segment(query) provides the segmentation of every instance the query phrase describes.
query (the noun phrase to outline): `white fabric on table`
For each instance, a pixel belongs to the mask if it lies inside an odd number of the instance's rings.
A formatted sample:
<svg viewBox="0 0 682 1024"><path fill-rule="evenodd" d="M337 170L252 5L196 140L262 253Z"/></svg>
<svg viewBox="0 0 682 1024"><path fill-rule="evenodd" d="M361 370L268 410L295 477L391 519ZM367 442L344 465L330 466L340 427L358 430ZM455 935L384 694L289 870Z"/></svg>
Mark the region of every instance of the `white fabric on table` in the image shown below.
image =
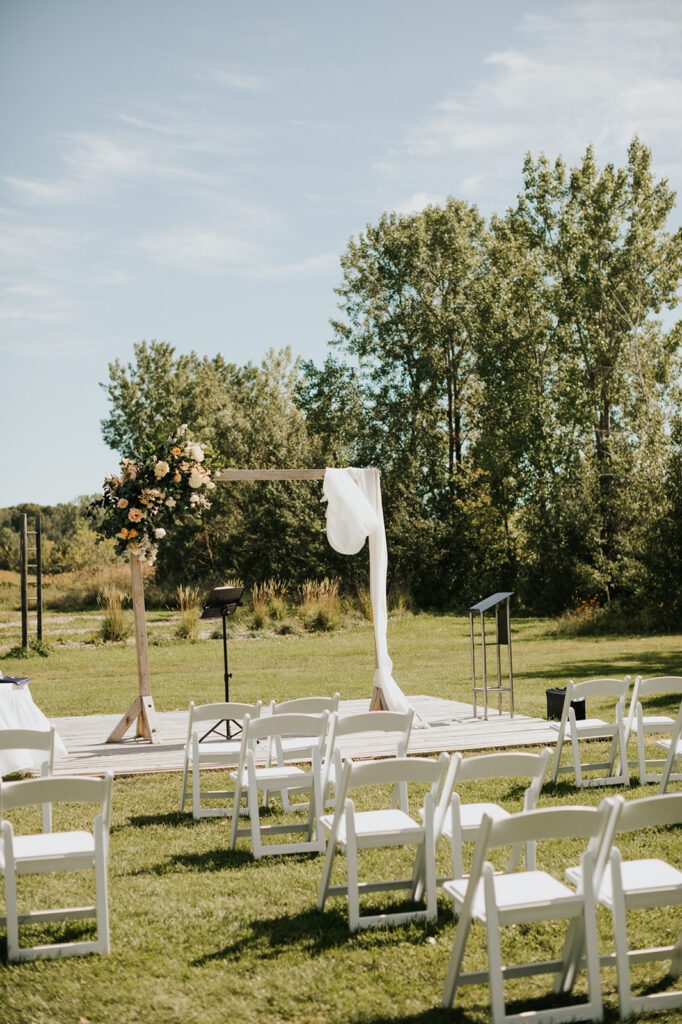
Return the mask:
<svg viewBox="0 0 682 1024"><path fill-rule="evenodd" d="M392 675L393 663L388 653L387 638L387 626L388 622L386 594L387 566L387 548L382 506L379 470L371 468L354 468L334 469L326 468L323 486L323 500L328 501L326 516L328 541L333 548L343 554L356 554L369 536L370 592L373 616L376 658L374 685L382 691L388 710L405 713L412 706Z"/></svg>
<svg viewBox="0 0 682 1024"><path fill-rule="evenodd" d="M29 729L41 731L50 731L50 722L34 702L27 684L19 686L9 683L0 683L0 729ZM45 758L45 752L37 751L33 752L25 750L0 750L0 776L16 771L26 771L39 770ZM56 732L55 739L55 755L64 756L68 753L60 736Z"/></svg>

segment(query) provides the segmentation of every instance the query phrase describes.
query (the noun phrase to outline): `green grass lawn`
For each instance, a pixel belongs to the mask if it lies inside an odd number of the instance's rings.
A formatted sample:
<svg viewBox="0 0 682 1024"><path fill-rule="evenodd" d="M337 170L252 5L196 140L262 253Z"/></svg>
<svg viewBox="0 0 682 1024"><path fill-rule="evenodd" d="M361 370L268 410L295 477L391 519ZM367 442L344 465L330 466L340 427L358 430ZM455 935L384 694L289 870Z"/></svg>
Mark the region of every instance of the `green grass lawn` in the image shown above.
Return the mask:
<svg viewBox="0 0 682 1024"><path fill-rule="evenodd" d="M463 990L453 1013L438 1010L455 925L446 899L441 900L436 926L415 925L348 936L345 902L334 898L322 915L314 907L322 860L311 855L252 860L246 840L231 854L227 849L228 822L220 818L197 822L177 812L179 774L123 778L115 782L110 868L111 956L7 966L4 937L0 938L0 1021L4 1024L107 1024L193 1022L394 1022L489 1021L488 989L477 986ZM234 699L277 698L339 690L343 698L370 696L373 658L371 626L331 634L231 641ZM631 637L567 640L550 637L550 623L516 619L514 631L517 703L520 713L544 715L546 687L599 674L681 674L680 637ZM33 677L32 693L47 715L123 712L136 690L134 649L123 646L56 650L50 657L0 663L6 675L16 670ZM422 615L391 620L389 637L396 678L406 691L470 700L467 620ZM176 643L150 648L156 707L165 710L221 697L221 643L205 641L195 644ZM510 929L506 949L510 961L526 954L544 959L560 946L560 928L549 926ZM682 925L679 912L665 909L634 915L631 939L642 946L674 941ZM680 829L666 829L626 838L620 845L625 856L660 856L680 865ZM89 900L90 878L73 876L66 894L46 878L21 880L20 897L79 904ZM576 792L568 782L544 788L541 804L596 803L611 790ZM365 877L387 877L401 869L400 854L368 854ZM579 844L563 843L547 852L544 864L555 872L578 861ZM472 791L520 809L519 789L504 781ZM529 998L548 990L545 977L512 984L520 1010ZM602 971L607 1020L617 1020L614 970ZM664 973L657 965L637 968L636 979L644 987L660 985ZM467 963L485 966L485 942L477 927ZM609 915L600 911L601 949L612 949ZM655 793L655 787L631 786L628 799ZM86 821L80 808L70 812L70 827ZM670 1012L654 1019L670 1024L681 1016ZM447 848L439 851L441 873L447 870ZM375 897L377 905L391 905L395 897ZM51 925L43 933L53 938L57 930Z"/></svg>

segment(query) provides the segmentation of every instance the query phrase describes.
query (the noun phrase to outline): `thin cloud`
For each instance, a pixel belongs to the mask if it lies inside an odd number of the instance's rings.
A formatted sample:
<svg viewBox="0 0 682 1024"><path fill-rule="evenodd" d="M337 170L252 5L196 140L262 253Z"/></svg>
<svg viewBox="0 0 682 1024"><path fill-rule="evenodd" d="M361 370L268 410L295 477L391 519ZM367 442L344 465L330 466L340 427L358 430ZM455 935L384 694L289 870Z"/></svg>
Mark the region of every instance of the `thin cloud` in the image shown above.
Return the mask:
<svg viewBox="0 0 682 1024"><path fill-rule="evenodd" d="M227 66L217 64L196 62L190 66L191 75L196 79L234 90L245 92L264 92L272 88L272 80L264 76L246 72Z"/></svg>
<svg viewBox="0 0 682 1024"><path fill-rule="evenodd" d="M487 54L472 87L443 98L426 118L374 166L385 180L411 182L438 188L447 174L447 191L453 191L459 182L468 182L470 194L481 194L484 178L490 204L499 207L498 193L506 191L511 180L516 182L524 153L529 150L576 159L592 141L604 159L621 159L632 136L638 133L646 143L659 150L667 172L680 169L682 161L679 126L682 103L682 17L678 0L652 0L646 5L630 0L584 0L545 7L545 13L522 18L512 48ZM512 199L512 190L503 199L503 205ZM453 176L453 159L459 173Z"/></svg>

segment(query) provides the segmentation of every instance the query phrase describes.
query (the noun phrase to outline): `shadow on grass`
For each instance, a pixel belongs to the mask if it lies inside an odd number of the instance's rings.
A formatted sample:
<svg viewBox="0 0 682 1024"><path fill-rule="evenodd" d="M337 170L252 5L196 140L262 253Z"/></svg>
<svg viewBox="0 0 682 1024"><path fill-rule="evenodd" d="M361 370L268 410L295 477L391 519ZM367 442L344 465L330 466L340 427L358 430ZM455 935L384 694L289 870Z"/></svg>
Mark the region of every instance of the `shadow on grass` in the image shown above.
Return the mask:
<svg viewBox="0 0 682 1024"><path fill-rule="evenodd" d="M248 851L240 850L232 851L223 847L199 853L175 854L167 859L150 866L139 868L125 873L127 877L151 876L161 876L188 871L201 872L229 871L257 863Z"/></svg>
<svg viewBox="0 0 682 1024"><path fill-rule="evenodd" d="M542 680L562 679L565 683L569 678L578 682L592 678L609 677L622 677L628 674L632 676L639 675L645 676L678 675L682 672L682 659L678 651L664 652L659 649L632 653L617 654L612 651L605 651L603 658L596 658L568 661L552 667L542 669Z"/></svg>
<svg viewBox="0 0 682 1024"><path fill-rule="evenodd" d="M197 824L190 813L175 811L165 813L153 814L131 815L123 824L112 827L111 831L123 831L129 828L145 828L156 825L189 828Z"/></svg>
<svg viewBox="0 0 682 1024"><path fill-rule="evenodd" d="M322 912L313 907L296 914L286 914L249 922L242 936L233 943L193 961L192 966L200 966L213 961L239 961L246 954L254 955L263 960L271 960L285 954L294 946L312 956L320 954L327 950L355 943L385 948L388 936L395 937L399 942L414 945L422 945L427 936L436 935L444 924L450 924L452 920L451 907L439 902L439 919L437 923L417 923L410 929L378 928L368 929L354 935L349 933L346 907L328 907ZM383 912L393 913L415 908L408 900L382 907Z"/></svg>

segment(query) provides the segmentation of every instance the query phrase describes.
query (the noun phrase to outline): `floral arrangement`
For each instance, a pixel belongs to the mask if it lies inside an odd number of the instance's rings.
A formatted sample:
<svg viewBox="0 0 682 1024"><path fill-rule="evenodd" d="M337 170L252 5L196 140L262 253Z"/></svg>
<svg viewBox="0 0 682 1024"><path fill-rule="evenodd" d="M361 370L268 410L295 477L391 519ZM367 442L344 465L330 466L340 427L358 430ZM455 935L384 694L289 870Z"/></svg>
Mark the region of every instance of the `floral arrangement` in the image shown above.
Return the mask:
<svg viewBox="0 0 682 1024"><path fill-rule="evenodd" d="M208 467L208 447L189 438L187 425L183 425L176 433L151 452L120 461L120 474L107 477L104 482L102 498L92 504L105 512L100 528L105 535L116 540L117 553L128 558L133 555L152 565L158 552L158 544L175 524L200 515L211 506L206 494L216 487Z"/></svg>

